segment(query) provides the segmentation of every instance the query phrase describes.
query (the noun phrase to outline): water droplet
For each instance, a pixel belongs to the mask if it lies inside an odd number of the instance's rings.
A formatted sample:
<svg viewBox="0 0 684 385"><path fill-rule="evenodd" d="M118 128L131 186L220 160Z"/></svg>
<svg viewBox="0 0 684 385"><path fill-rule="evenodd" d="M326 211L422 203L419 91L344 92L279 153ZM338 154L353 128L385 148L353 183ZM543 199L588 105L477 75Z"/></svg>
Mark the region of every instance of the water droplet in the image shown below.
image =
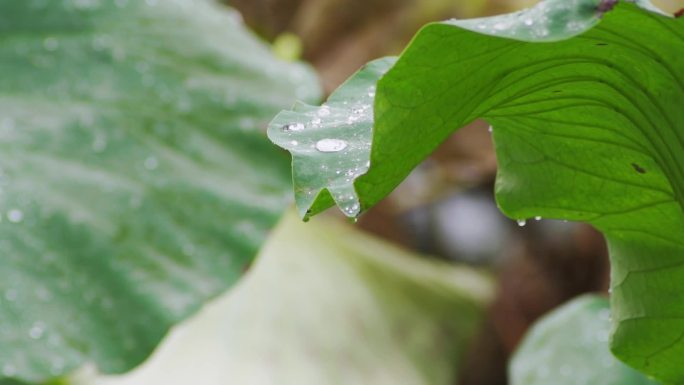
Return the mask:
<svg viewBox="0 0 684 385"><path fill-rule="evenodd" d="M539 221L542 220L542 216L536 216L534 217L535 221Z"/></svg>
<svg viewBox="0 0 684 385"><path fill-rule="evenodd" d="M488 132L491 132L489 133L493 132L493 126L490 125L488 128Z"/></svg>
<svg viewBox="0 0 684 385"><path fill-rule="evenodd" d="M529 19L524 20L524 24L528 26L531 26L533 24L533 20L528 18Z"/></svg>
<svg viewBox="0 0 684 385"><path fill-rule="evenodd" d="M330 115L330 108L327 106L322 106L318 111L318 116L325 117Z"/></svg>
<svg viewBox="0 0 684 385"><path fill-rule="evenodd" d="M59 46L59 42L56 38L52 37L48 37L44 39L43 44L44 48L49 51L53 51L57 50Z"/></svg>
<svg viewBox="0 0 684 385"><path fill-rule="evenodd" d="M29 337L33 339L37 339L41 338L44 334L45 330L45 324L42 322L38 321L33 324L29 331Z"/></svg>
<svg viewBox="0 0 684 385"><path fill-rule="evenodd" d="M347 142L343 140L339 139L322 139L317 142L315 146L318 151L323 152L337 152L342 150L347 147Z"/></svg>
<svg viewBox="0 0 684 385"><path fill-rule="evenodd" d="M320 118L315 118L312 120L312 124L315 126L319 126L321 123L322 122Z"/></svg>
<svg viewBox="0 0 684 385"><path fill-rule="evenodd" d="M371 86L368 91L368 96L372 98L375 97L376 94L375 87Z"/></svg>
<svg viewBox="0 0 684 385"><path fill-rule="evenodd" d="M18 209L12 209L7 213L7 217L10 222L14 223L18 223L22 221L24 217L24 215L22 211Z"/></svg>
<svg viewBox="0 0 684 385"><path fill-rule="evenodd" d="M304 130L305 126L301 123L291 123L284 125L282 128L283 131L288 132L295 132Z"/></svg>
<svg viewBox="0 0 684 385"><path fill-rule="evenodd" d="M526 220L524 219L518 219L517 222L518 226L523 227L526 225Z"/></svg>
<svg viewBox="0 0 684 385"><path fill-rule="evenodd" d="M290 144L294 146L296 146L300 143L299 142L295 140L291 140L293 141L290 141Z"/></svg>
<svg viewBox="0 0 684 385"><path fill-rule="evenodd" d="M158 166L158 161L155 156L151 156L147 158L146 158L144 162L144 167L149 170L153 170L157 168Z"/></svg>

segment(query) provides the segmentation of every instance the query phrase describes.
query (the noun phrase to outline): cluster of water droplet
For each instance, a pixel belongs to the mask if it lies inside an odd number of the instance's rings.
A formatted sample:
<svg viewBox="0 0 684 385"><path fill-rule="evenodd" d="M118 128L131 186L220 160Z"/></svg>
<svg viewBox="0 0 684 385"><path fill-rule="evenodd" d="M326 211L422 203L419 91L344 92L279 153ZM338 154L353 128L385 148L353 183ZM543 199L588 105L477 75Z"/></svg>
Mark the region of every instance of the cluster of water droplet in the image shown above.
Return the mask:
<svg viewBox="0 0 684 385"><path fill-rule="evenodd" d="M519 12L488 18L461 20L451 19L448 23L486 34L508 37L525 40L552 40L564 38L578 34L590 27L599 20L602 14L598 9L594 12L586 12L586 4L581 4L581 0L568 0L566 1L543 1L531 8Z"/></svg>
<svg viewBox="0 0 684 385"><path fill-rule="evenodd" d="M518 226L523 227L527 224L527 220L525 219L517 219L516 221L518 225ZM534 219L535 221L539 221L543 219L541 216L535 216Z"/></svg>
<svg viewBox="0 0 684 385"><path fill-rule="evenodd" d="M320 189L327 188L343 212L349 216L356 216L360 211L360 207L353 183L357 177L367 172L370 165L369 154L373 116L372 104L375 93L375 86L371 86L366 89L366 94L355 100L337 101L333 104L323 104L321 107L298 113L295 120L287 122L280 127L280 134L273 134L271 139L297 156L306 156L318 163L316 173L321 176L321 184L307 189L299 189L299 193L307 196L307 201L311 203ZM334 156L334 154L344 154L341 156Z"/></svg>

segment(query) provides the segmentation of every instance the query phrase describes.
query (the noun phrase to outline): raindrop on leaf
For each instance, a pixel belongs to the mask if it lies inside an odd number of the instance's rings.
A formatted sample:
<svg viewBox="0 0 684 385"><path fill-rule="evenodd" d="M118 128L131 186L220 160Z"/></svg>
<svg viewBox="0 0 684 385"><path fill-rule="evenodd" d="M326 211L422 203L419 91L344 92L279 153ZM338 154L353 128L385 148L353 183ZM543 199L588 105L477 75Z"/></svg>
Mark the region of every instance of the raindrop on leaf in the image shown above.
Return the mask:
<svg viewBox="0 0 684 385"><path fill-rule="evenodd" d="M347 142L343 140L339 139L322 139L317 142L315 146L318 151L323 152L337 152L342 150L347 147Z"/></svg>

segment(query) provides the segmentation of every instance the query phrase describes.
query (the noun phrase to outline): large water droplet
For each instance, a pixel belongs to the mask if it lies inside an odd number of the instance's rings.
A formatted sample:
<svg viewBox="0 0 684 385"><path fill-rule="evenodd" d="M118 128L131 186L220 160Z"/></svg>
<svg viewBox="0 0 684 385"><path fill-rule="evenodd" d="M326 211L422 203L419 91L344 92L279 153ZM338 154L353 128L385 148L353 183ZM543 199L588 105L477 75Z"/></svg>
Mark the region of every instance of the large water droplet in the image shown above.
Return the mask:
<svg viewBox="0 0 684 385"><path fill-rule="evenodd" d="M543 218L540 216L536 216L533 218L537 221L539 221Z"/></svg>
<svg viewBox="0 0 684 385"><path fill-rule="evenodd" d="M518 226L523 227L526 225L526 220L524 219L518 219L517 222Z"/></svg>
<svg viewBox="0 0 684 385"><path fill-rule="evenodd" d="M322 139L317 142L315 146L318 151L325 152L337 152L342 150L347 147L347 142L343 140L339 139Z"/></svg>

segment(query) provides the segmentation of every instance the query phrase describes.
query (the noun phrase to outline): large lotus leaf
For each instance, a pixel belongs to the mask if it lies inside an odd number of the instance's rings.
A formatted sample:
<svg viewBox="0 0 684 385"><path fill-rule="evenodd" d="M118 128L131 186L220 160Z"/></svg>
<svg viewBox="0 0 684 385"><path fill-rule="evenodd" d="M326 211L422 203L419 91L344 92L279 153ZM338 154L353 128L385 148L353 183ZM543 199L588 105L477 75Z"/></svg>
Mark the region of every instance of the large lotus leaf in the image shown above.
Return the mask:
<svg viewBox="0 0 684 385"><path fill-rule="evenodd" d="M612 257L613 352L634 367L670 382L684 382L684 301L684 112L684 22L659 13L645 1L636 4L606 0L547 0L535 8L510 15L466 21L452 21L428 25L417 36L395 64L377 84L370 154L353 155L362 162L370 159L369 171L348 181L358 197L361 210L369 208L394 188L410 171L456 129L482 116L492 124L499 167L496 189L498 204L507 215L519 219L539 216L589 222L606 234ZM330 203L319 199L309 207L314 214ZM337 138L352 141L365 136L356 134ZM327 156L346 157L345 148ZM302 189L303 180L295 180L296 189ZM364 143L348 144L350 148L360 148Z"/></svg>
<svg viewBox="0 0 684 385"><path fill-rule="evenodd" d="M262 130L271 115L299 98L314 100L319 90L310 71L304 66L277 61L266 47L245 30L235 12L207 1L0 0L0 165L2 171L0 204L0 375L32 382L60 375L89 360L107 372L123 372L144 361L170 326L192 313L206 300L221 293L241 275L288 202L290 186L287 157L269 144Z"/></svg>
<svg viewBox="0 0 684 385"><path fill-rule="evenodd" d="M527 334L511 361L509 368L510 378L512 385L565 385L588 384L615 385L656 385L657 383L617 360L611 353L609 348L610 316L609 301L605 298L591 295L587 295L575 299L550 313L535 323Z"/></svg>
<svg viewBox="0 0 684 385"><path fill-rule="evenodd" d="M329 219L317 218L310 224L301 223L294 212L284 218L262 249L255 264L248 274L234 289L208 306L197 316L176 328L147 363L135 371L120 377L95 377L83 375L73 380L74 384L101 385L219 385L230 383L245 385L333 385L362 384L385 385L453 385L456 381L458 364L481 319L483 308L493 295L491 281L483 274L475 270L417 256Z"/></svg>

